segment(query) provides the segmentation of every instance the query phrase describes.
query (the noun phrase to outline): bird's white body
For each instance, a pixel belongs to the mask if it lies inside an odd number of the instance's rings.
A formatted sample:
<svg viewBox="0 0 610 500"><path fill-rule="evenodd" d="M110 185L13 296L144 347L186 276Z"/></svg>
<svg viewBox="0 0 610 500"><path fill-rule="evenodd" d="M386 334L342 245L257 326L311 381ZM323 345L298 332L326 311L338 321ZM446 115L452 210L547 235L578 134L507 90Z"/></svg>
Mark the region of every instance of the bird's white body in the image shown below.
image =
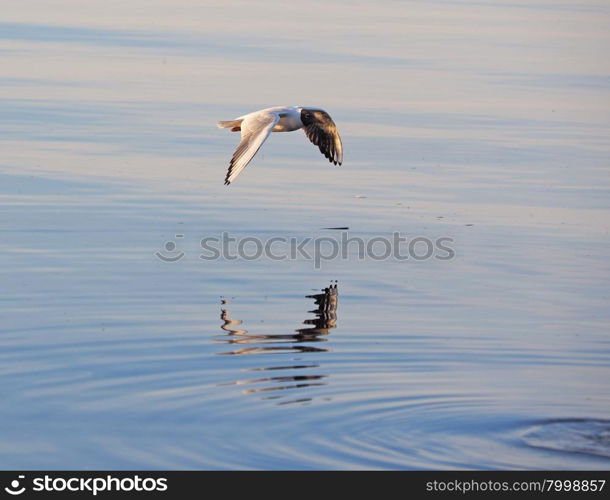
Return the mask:
<svg viewBox="0 0 610 500"><path fill-rule="evenodd" d="M278 117L278 121L272 129L271 132L288 132L297 130L303 127L303 124L300 117L302 108L293 106L280 106L263 109L240 117L237 119L247 120L250 118L256 119L262 115L264 116L271 114Z"/></svg>
<svg viewBox="0 0 610 500"><path fill-rule="evenodd" d="M342 163L343 153L341 139L334 123L326 111L316 108L307 108L295 106L279 106L264 109L241 116L233 120L217 122L219 127L241 132L241 140L231 160L225 183L230 184L249 163L271 132L289 132L303 128L307 136L320 150L328 160L336 165Z"/></svg>

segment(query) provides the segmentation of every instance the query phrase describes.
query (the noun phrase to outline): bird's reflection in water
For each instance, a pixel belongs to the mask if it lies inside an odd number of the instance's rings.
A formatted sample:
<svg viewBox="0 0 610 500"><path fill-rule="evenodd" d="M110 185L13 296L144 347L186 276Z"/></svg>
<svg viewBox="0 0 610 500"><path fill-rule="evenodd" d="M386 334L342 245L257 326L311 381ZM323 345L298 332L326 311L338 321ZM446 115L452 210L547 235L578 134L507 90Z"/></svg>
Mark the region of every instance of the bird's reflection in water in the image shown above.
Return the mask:
<svg viewBox="0 0 610 500"><path fill-rule="evenodd" d="M238 355L261 354L326 352L328 349L308 344L326 342L331 329L336 328L338 296L338 288L336 282L321 290L322 293L305 296L313 300L316 308L310 311L316 317L303 320L304 327L297 329L292 334L252 334L242 327L242 321L231 317L230 311L223 307L221 311L222 329L226 334L220 340L237 348L220 353L226 355ZM318 364L299 363L276 366L269 366L250 368L245 371L262 373L272 372L277 374L235 381L222 385L250 385L241 392L248 394L261 394L266 399L278 399L278 404L303 403L310 402L311 398L285 399L283 394L274 394L280 391L289 391L309 387L326 385L326 375L303 374L295 375L293 370L305 370L319 368ZM221 305L226 306L229 301L223 300Z"/></svg>

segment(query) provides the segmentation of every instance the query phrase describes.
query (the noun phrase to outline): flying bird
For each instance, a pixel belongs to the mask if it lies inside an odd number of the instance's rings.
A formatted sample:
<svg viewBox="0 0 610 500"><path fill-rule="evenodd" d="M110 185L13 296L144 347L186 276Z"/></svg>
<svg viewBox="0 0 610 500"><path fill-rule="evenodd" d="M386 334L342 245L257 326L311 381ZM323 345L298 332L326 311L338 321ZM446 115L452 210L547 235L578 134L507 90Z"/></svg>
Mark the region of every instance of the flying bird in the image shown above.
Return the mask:
<svg viewBox="0 0 610 500"><path fill-rule="evenodd" d="M233 120L218 122L218 128L228 128L233 132L241 131L241 140L232 157L225 180L225 185L229 185L251 161L271 132L291 132L302 128L309 139L331 163L341 165L343 160L343 151L341 139L335 124L329 114L320 108L294 107L276 107L268 108L244 115Z"/></svg>

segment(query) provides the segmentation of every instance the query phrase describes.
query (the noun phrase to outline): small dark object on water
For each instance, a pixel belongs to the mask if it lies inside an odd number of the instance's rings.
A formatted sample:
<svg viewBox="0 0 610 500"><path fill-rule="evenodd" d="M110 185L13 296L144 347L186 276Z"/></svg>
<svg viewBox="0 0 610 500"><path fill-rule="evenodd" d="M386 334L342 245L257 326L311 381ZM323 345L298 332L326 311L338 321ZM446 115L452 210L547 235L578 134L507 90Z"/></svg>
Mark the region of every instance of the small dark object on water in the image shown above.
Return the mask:
<svg viewBox="0 0 610 500"><path fill-rule="evenodd" d="M326 227L321 229L330 230L349 230L349 227Z"/></svg>

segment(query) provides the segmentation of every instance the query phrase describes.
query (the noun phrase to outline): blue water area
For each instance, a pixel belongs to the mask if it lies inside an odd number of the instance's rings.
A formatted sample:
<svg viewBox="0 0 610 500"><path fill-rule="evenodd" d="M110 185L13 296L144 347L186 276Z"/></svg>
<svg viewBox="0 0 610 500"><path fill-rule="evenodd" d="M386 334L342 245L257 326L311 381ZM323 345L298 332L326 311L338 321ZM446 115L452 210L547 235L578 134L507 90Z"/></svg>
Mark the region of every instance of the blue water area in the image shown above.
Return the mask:
<svg viewBox="0 0 610 500"><path fill-rule="evenodd" d="M608 467L605 454L576 452L560 438L566 449L550 450L521 437L531 427L559 417L592 418L592 433L605 409L603 381L610 355L609 345L595 301L583 293L603 293L603 280L566 278L566 272L537 260L511 262L496 245L504 231L470 228L473 246L459 238L456 261L360 261L355 246L346 260L324 262L320 270L309 260L202 260L196 240L207 235L206 211L175 200L136 202L127 188L4 174L2 183L22 201L3 204L3 289L2 293L3 461L17 468L69 466L91 468L539 468ZM523 231L510 234L526 255L542 243L558 252L573 242ZM249 229L242 234L275 237L282 231ZM323 290L337 285L332 305ZM184 254L176 263L162 260L155 253L168 257ZM581 302L564 303L575 294L584 294ZM552 304L566 304L560 317ZM543 438L552 441L552 425ZM366 239L376 233L356 232ZM591 255L604 249L588 247ZM578 327L587 317L587 330Z"/></svg>
<svg viewBox="0 0 610 500"><path fill-rule="evenodd" d="M469 2L445 1L442 12L429 4L313 2L285 16L274 2L241 5L243 19L221 4L183 0L112 12L92 6L34 12L15 5L0 25L0 116L0 397L0 463L8 469L610 469L608 379L610 375L609 296L610 166L607 53L609 8L599 2L476 5ZM302 133L273 134L233 185L222 183L239 136L214 125L258 108L287 104L317 104L331 113L343 138L345 162L332 167ZM402 237L404 258L380 254ZM274 254L253 255L274 239ZM222 251L224 237L232 238L231 254ZM415 255L408 252L408 242L421 241ZM202 240L214 242L217 254L203 247Z"/></svg>

